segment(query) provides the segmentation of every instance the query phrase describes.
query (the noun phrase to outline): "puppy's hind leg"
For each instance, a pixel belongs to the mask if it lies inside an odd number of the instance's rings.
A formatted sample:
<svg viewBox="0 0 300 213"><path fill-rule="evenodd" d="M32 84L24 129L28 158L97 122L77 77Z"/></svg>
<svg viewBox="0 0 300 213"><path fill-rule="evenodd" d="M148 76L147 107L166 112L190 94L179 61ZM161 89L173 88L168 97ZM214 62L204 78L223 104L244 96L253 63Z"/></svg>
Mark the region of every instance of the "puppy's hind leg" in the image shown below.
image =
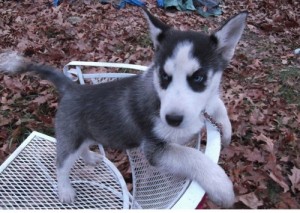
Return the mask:
<svg viewBox="0 0 300 213"><path fill-rule="evenodd" d="M94 144L88 140L83 141L80 146L80 143L74 143L75 139L73 137L74 141L69 140L67 141L62 140L58 140L57 145L57 172L58 190L58 194L59 198L62 203L71 203L75 201L76 193L75 189L72 186L69 178L71 170L73 166L77 159L81 156L84 162L89 165L95 165L103 160L100 154L93 152L89 150L89 145Z"/></svg>
<svg viewBox="0 0 300 213"><path fill-rule="evenodd" d="M79 157L81 153L81 151L79 148L70 152L73 149L69 150L61 150L65 147L58 145L62 142L58 142L57 147L57 174L58 192L59 200L63 203L71 203L75 201L76 193L75 189L72 186L69 178L71 170L74 164Z"/></svg>
<svg viewBox="0 0 300 213"><path fill-rule="evenodd" d="M58 190L58 194L59 198L62 203L70 203L74 202L76 196L76 192L75 190L72 186L69 178L71 170L74 164L88 145L84 143L81 144L77 139L77 143L73 142L76 141L74 136L74 138L70 137L67 139L63 137L62 138L58 137L57 138L57 172Z"/></svg>

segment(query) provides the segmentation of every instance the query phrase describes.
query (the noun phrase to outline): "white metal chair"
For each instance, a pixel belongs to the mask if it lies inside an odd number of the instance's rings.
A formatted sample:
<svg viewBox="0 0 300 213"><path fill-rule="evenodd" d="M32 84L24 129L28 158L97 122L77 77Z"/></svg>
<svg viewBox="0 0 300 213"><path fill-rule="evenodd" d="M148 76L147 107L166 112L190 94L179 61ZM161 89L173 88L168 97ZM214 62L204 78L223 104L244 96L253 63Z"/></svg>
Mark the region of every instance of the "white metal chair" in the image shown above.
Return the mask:
<svg viewBox="0 0 300 213"><path fill-rule="evenodd" d="M57 195L57 187L55 169L55 139L46 135L34 131L20 146L0 167L0 209L116 209L133 209L137 208L150 209L195 209L203 198L205 193L203 189L195 182L188 179L161 172L149 165L142 152L138 148L127 150L132 172L133 186L132 192L128 191L124 179L116 167L105 156L105 152L102 146L98 146L104 160L94 168L85 166L81 160L78 160L71 173L71 180L73 185L77 191L77 200L72 204L63 204L59 202ZM91 83L96 84L134 75L131 73L98 73L89 73L83 70L89 67L105 67L109 69L123 69L123 71L134 70L142 72L148 68L144 66L118 63L72 61L63 68L65 74L75 81L77 81L81 84ZM215 162L218 162L221 148L220 133L210 122L206 122L207 138L207 142L205 146L201 144L201 134L189 145L202 151Z"/></svg>

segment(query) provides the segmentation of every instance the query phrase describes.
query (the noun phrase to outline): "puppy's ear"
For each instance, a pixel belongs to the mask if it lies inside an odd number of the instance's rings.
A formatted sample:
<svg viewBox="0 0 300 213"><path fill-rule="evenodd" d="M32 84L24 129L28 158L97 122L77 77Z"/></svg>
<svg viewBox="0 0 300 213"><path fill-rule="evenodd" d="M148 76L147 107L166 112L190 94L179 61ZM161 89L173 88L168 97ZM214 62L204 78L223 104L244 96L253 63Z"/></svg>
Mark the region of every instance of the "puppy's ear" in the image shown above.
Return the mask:
<svg viewBox="0 0 300 213"><path fill-rule="evenodd" d="M241 37L245 27L246 23L247 12L243 12L235 16L230 19L215 33L211 36L217 38L218 50L222 55L225 60L230 61L234 54L235 48Z"/></svg>
<svg viewBox="0 0 300 213"><path fill-rule="evenodd" d="M171 28L169 26L165 24L160 20L153 16L147 9L143 8L144 13L149 25L150 33L151 38L155 48L155 50L158 50L161 43L164 40L166 31L167 31Z"/></svg>

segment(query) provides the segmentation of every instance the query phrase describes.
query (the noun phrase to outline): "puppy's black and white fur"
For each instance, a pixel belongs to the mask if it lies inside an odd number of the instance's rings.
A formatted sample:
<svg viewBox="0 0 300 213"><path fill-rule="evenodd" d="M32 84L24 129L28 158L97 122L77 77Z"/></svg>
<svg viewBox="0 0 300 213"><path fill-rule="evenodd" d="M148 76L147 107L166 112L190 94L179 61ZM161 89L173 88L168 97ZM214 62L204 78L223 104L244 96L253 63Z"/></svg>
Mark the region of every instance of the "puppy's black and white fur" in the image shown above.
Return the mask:
<svg viewBox="0 0 300 213"><path fill-rule="evenodd" d="M183 145L199 132L205 123L201 112L205 111L223 125L223 145L229 145L231 138L231 126L224 103L219 97L219 89L222 73L233 56L235 48L243 33L247 14L241 13L230 19L217 31L211 35L190 31L178 31L163 23L145 10L144 12L150 27L150 34L156 50L153 62L149 69L144 73L118 81L96 85L77 85L53 68L23 61L20 57L10 54L1 54L0 59L0 68L7 72L19 72L34 71L44 78L52 81L59 90L61 98L56 117L55 125L57 144L57 174L59 199L66 204L75 201L76 193L69 180L70 171L75 161L81 156L86 163L94 165L102 159L96 154L90 151L89 146L93 144L99 144L120 149L125 149L140 146L151 165L155 166L162 170L188 177L198 182L208 194L212 201L224 207L231 207L234 202L233 184L220 166L214 163L201 152Z"/></svg>

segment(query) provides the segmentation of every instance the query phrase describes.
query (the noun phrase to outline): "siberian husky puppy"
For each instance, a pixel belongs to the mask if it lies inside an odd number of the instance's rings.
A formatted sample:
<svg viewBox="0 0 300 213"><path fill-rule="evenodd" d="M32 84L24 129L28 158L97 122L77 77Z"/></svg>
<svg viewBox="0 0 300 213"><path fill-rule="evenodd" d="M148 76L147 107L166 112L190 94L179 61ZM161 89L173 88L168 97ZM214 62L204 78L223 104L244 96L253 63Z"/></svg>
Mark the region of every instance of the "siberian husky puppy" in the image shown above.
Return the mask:
<svg viewBox="0 0 300 213"><path fill-rule="evenodd" d="M225 106L219 96L219 87L223 71L230 61L234 54L235 48L242 35L245 25L247 13L243 12L231 18L218 30L210 35L192 31L179 31L165 24L144 9L144 13L149 25L151 38L155 48L155 55L152 64L145 73L117 81L95 85L79 85L74 83L61 72L50 67L29 62L13 53L4 53L0 55L0 69L5 72L18 73L32 71L52 82L58 89L61 97L55 120L55 125L57 144L57 167L58 195L61 202L70 203L76 199L76 193L70 182L69 175L74 162L81 156L86 163L96 165L101 159L99 155L89 150L90 145L97 144L120 149L127 149L140 146L150 164L162 170L192 179L198 182L209 196L212 201L223 207L229 207L233 205L235 199L233 185L223 169L198 150L184 146L188 141L200 131L204 124L203 112L210 114L215 120L223 125L223 132L222 141L225 146L230 143L232 130Z"/></svg>

